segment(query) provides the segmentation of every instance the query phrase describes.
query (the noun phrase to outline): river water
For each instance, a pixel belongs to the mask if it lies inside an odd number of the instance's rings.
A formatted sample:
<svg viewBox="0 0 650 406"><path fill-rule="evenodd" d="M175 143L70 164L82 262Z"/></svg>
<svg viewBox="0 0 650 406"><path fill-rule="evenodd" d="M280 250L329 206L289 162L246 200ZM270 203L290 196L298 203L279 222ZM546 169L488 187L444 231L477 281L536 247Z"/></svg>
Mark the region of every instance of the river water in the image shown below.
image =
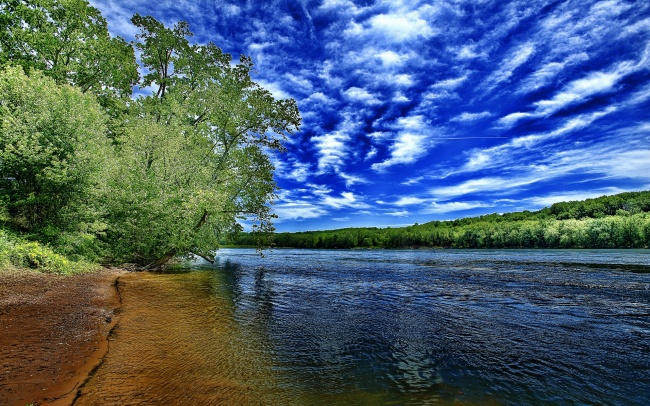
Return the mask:
<svg viewBox="0 0 650 406"><path fill-rule="evenodd" d="M140 286L149 293L166 286L165 306L157 306L159 324L170 326L166 313L176 313L177 325L191 316L191 321L175 330L165 327L161 345L173 335L188 336L171 340L184 350L203 355L191 358L188 352L174 360L175 346L168 346L164 356L172 365L157 365L154 372L172 377L172 382L187 376L180 399L170 393L162 395L161 383L151 383L149 390L136 383L147 371L139 361L135 371L124 371L125 357L143 355L147 350L128 350L128 342L143 344L129 337L128 319L117 331L111 352L120 358L107 361L84 388L80 404L92 404L95 397L130 380L133 392L112 396L113 404L127 404L135 390L143 401L222 403L263 404L366 405L442 404L523 405L645 405L650 404L650 252L646 250L327 250L275 250L262 257L254 250L222 249L214 266L198 260L187 273L132 276L124 281L125 315L129 313L128 291ZM192 359L191 373L179 373L188 357ZM133 325L142 327L151 317L140 316ZM214 394L224 390L224 381L231 397L225 399ZM199 334L202 342L190 344Z"/></svg>

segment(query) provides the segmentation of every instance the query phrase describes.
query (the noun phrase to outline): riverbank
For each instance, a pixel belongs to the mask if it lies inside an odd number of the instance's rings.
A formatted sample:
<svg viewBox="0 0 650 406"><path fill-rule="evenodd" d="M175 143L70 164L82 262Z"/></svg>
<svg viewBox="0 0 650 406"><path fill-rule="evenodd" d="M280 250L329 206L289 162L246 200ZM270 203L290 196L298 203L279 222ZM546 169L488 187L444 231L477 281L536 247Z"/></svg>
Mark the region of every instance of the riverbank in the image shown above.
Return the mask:
<svg viewBox="0 0 650 406"><path fill-rule="evenodd" d="M104 269L100 271L69 277L25 271L0 271L0 362L0 405L23 406L28 404L69 405L74 399L78 389L101 361L108 349L108 336L116 321L116 314L120 306L120 299L115 286L118 278L127 271L118 269Z"/></svg>

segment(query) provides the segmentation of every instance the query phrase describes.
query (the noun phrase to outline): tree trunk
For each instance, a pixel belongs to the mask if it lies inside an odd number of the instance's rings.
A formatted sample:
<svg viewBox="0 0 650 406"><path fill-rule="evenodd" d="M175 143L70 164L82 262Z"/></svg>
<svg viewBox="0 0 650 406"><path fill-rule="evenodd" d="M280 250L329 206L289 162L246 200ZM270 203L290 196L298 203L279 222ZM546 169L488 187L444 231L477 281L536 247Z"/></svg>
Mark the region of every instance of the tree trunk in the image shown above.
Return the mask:
<svg viewBox="0 0 650 406"><path fill-rule="evenodd" d="M159 270L163 268L167 262L173 258L176 254L177 252L175 248L172 248L164 255L146 266L145 265L145 269L150 270Z"/></svg>
<svg viewBox="0 0 650 406"><path fill-rule="evenodd" d="M172 248L165 254L161 257L144 267L149 270L158 270L163 268L167 262L176 256L177 252L176 248ZM205 210L199 222L195 225L194 230L197 231L205 224L209 216L209 211ZM195 254L205 259L210 263L214 263L214 259L202 254Z"/></svg>

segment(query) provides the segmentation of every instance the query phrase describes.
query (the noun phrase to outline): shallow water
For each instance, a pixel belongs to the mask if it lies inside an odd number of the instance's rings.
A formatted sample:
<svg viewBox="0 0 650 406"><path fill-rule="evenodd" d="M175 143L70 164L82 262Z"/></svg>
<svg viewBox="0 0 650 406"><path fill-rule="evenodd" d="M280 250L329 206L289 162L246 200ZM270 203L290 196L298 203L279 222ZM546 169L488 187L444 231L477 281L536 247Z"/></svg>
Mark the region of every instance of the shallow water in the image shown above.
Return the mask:
<svg viewBox="0 0 650 406"><path fill-rule="evenodd" d="M120 322L108 359L82 391L81 403L104 396L102 404L128 404L131 399L182 404L465 404L570 405L579 404L646 405L650 400L650 252L640 250L612 251L487 251L449 250L361 251L275 250L262 259L254 250L224 250L219 251L217 264L195 263L191 272L178 274L134 274L123 280L124 316L133 315ZM108 392L131 386L131 390L108 399ZM149 304L149 312L133 311Z"/></svg>

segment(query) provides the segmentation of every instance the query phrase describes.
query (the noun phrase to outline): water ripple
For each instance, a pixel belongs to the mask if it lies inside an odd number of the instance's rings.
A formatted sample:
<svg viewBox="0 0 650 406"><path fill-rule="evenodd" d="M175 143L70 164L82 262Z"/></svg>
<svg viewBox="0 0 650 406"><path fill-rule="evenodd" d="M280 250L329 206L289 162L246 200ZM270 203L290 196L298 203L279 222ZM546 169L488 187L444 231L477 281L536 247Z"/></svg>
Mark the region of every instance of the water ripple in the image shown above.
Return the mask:
<svg viewBox="0 0 650 406"><path fill-rule="evenodd" d="M650 319L650 256L647 251L448 251L320 251L276 250L262 260L251 250L221 250L215 270L226 283L234 311L234 318L272 359L273 368L282 386L303 395L312 404L351 404L368 402L386 404L439 404L459 402L466 404L646 404L645 394L650 393Z"/></svg>

